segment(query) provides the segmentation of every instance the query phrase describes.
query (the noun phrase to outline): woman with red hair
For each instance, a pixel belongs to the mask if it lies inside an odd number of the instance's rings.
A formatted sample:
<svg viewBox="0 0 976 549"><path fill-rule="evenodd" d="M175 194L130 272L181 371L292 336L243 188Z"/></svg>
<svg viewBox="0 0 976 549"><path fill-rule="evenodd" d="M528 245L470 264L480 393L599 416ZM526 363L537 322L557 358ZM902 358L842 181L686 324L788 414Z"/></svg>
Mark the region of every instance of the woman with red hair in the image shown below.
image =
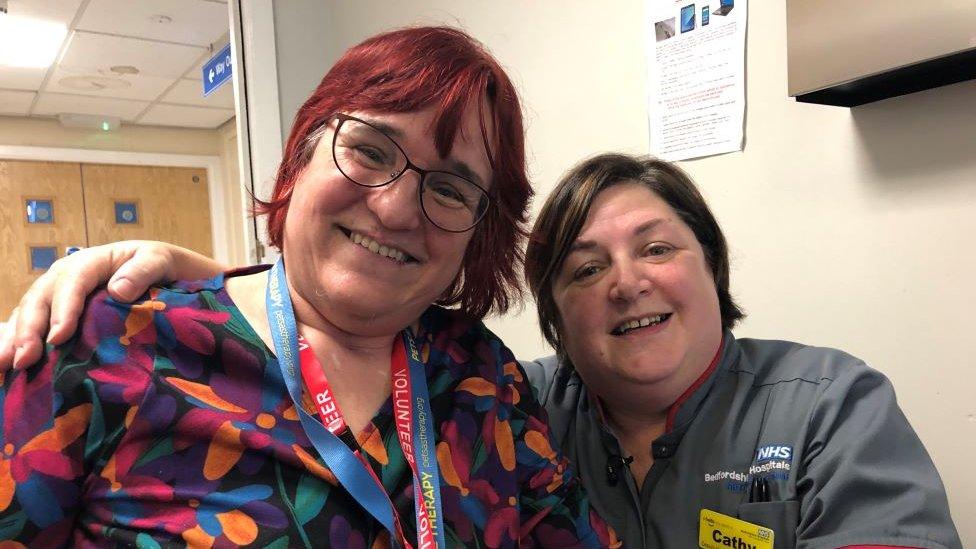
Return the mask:
<svg viewBox="0 0 976 549"><path fill-rule="evenodd" d="M269 240L283 253L276 265L235 270L205 281L174 283L151 291L133 304L116 302L103 290L88 300L77 335L55 347L33 368L10 374L4 382L0 469L0 515L4 536L27 544L240 546L436 547L461 546L607 546L615 543L602 521L593 513L567 461L553 449L545 416L512 353L479 321L487 312L503 313L517 295L529 186L526 178L521 113L514 86L495 60L466 34L451 28L413 28L374 36L345 53L298 112L270 200L258 208L269 217Z"/></svg>

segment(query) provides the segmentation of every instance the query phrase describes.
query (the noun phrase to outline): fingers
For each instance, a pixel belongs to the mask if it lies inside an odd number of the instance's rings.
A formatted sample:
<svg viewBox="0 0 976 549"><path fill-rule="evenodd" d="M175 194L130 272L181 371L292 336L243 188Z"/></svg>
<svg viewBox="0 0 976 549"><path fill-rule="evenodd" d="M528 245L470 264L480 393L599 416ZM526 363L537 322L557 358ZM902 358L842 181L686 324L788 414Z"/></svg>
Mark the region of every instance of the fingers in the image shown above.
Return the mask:
<svg viewBox="0 0 976 549"><path fill-rule="evenodd" d="M11 365L16 368L27 366L37 361L43 353L43 337L47 333L47 342L54 344L65 343L78 328L79 319L83 312L87 296L107 280L109 293L117 301L131 302L144 293L152 283L163 280L173 267L174 259L170 245L140 241L130 241L89 248L58 260L40 277L31 286L20 302L8 325L0 331L0 373Z"/></svg>
<svg viewBox="0 0 976 549"><path fill-rule="evenodd" d="M77 329L78 319L82 314L87 296L103 281L107 274L102 274L106 269L86 263L82 263L72 270L66 270L58 275L54 284L50 291L51 297L49 314L50 318L50 328L47 338L47 343L58 344L66 342Z"/></svg>
<svg viewBox="0 0 976 549"><path fill-rule="evenodd" d="M125 302L133 301L146 292L152 284L167 280L173 261L171 255L167 249L149 243L145 243L135 249L131 257L124 257L122 263L113 262L118 268L109 281L108 286L109 293L114 299Z"/></svg>
<svg viewBox="0 0 976 549"><path fill-rule="evenodd" d="M12 365L14 354L14 346L13 342L14 336L14 326L16 325L19 308L15 308L6 323L0 325L0 373L7 371Z"/></svg>
<svg viewBox="0 0 976 549"><path fill-rule="evenodd" d="M100 285L108 281L113 273L132 259L137 249L137 243L120 242L107 245L93 247L77 252L63 261L71 263L70 268L62 265L56 271L56 281L47 293L51 293L50 312L50 330L47 341L53 344L59 344L67 341L76 330L88 296ZM129 303L142 293L120 292L111 292L112 287L109 283L110 295L115 299Z"/></svg>
<svg viewBox="0 0 976 549"><path fill-rule="evenodd" d="M13 326L14 331L13 338L13 368L20 368L30 365L40 359L43 351L43 344L42 339L48 330L50 314L50 298L56 280L56 276L53 271L48 271L34 282L28 291L21 299Z"/></svg>

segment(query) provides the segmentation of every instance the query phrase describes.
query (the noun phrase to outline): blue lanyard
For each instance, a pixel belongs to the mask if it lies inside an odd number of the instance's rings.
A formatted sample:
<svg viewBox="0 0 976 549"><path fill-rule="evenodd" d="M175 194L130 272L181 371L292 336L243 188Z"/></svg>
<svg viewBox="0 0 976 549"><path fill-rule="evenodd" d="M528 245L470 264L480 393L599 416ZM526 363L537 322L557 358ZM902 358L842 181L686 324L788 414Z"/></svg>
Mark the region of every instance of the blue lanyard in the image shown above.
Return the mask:
<svg viewBox="0 0 976 549"><path fill-rule="evenodd" d="M415 476L415 497L415 506L425 506L436 542L438 548L447 549L445 541L440 486L440 476L435 447L433 418L426 379L426 370L414 341L407 329L402 334L404 347L409 365L414 410L412 415L414 436L413 445L414 460L419 474ZM424 520L419 511L416 515L418 521Z"/></svg>
<svg viewBox="0 0 976 549"><path fill-rule="evenodd" d="M388 495L365 468L365 464L353 453L351 449L321 423L306 412L302 404L302 390L298 369L299 352L297 326L287 284L283 259L279 259L270 270L266 297L267 315L280 369L296 411L307 436L337 479L353 498L391 533L392 543L397 544L397 532L393 506ZM431 518L438 548L446 549L440 495L439 470L436 460L433 420L426 381L425 366L408 331L404 330L402 334L409 364L414 406L413 429L417 434L413 447L415 460L420 474L415 480L415 508L425 505Z"/></svg>

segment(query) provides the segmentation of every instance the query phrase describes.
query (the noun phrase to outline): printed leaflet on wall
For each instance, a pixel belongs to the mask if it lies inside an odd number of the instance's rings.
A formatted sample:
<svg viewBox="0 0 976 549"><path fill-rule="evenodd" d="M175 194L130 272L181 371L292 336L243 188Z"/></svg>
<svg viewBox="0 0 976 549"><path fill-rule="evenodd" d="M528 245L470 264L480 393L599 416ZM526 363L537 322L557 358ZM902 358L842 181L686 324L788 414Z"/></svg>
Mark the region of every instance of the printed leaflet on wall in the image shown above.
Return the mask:
<svg viewBox="0 0 976 549"><path fill-rule="evenodd" d="M745 101L744 72L747 0L716 0L702 1L648 0L647 58L649 74L649 117L651 153L661 158L674 161L742 150Z"/></svg>

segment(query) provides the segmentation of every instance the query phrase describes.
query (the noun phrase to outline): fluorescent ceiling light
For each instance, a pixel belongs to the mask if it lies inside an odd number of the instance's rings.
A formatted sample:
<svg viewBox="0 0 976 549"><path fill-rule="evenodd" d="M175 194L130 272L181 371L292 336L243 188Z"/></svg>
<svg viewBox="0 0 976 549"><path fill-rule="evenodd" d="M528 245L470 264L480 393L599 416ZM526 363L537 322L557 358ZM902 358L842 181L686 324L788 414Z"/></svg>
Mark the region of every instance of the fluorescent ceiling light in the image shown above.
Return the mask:
<svg viewBox="0 0 976 549"><path fill-rule="evenodd" d="M60 23L8 14L0 15L0 66L6 66L28 68L45 68L50 66L54 61L61 47L67 32L65 25Z"/></svg>

